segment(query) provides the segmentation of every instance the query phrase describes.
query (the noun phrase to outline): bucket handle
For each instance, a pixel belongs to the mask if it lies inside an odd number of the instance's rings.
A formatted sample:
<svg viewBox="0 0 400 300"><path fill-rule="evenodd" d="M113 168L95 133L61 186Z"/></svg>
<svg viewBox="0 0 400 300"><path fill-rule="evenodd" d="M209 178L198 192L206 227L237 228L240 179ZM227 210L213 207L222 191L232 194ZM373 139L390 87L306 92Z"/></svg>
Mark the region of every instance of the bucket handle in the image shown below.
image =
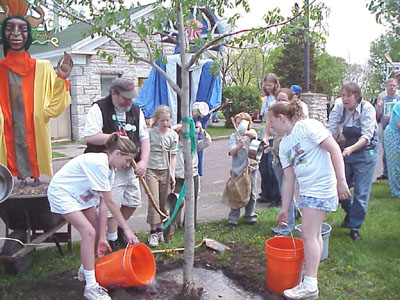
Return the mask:
<svg viewBox="0 0 400 300"><path fill-rule="evenodd" d="M128 247L131 245L128 243L125 248L124 251L122 262L124 273L126 273L125 265L125 261Z"/></svg>
<svg viewBox="0 0 400 300"><path fill-rule="evenodd" d="M293 247L294 250L296 249L295 241L294 238L292 230L290 228L290 234L292 239ZM281 222L281 224L287 227L289 227L287 223L285 222ZM294 252L294 257L298 256L296 255L296 251L295 250Z"/></svg>

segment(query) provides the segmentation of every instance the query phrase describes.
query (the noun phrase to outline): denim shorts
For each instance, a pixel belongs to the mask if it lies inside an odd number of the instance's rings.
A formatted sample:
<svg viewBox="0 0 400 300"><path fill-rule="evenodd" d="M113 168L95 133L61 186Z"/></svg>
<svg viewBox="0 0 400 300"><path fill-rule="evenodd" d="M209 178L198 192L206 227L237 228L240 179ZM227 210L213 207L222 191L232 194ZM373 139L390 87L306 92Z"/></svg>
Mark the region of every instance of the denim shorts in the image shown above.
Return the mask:
<svg viewBox="0 0 400 300"><path fill-rule="evenodd" d="M328 198L317 198L306 196L299 195L299 201L298 205L300 209L301 208L305 207L328 212L335 211L337 210L338 202L338 198L339 197L335 196Z"/></svg>

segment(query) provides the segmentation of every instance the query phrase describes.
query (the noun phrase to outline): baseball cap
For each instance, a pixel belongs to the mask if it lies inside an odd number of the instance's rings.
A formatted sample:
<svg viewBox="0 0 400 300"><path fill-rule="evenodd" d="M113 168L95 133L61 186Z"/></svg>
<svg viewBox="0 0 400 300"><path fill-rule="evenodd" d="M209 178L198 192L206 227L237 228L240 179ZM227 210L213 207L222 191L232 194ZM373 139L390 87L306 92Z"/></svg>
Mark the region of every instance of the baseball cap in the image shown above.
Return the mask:
<svg viewBox="0 0 400 300"><path fill-rule="evenodd" d="M110 88L110 90L113 90L117 92L123 96L123 97L131 99L136 97L137 99L138 95L136 91L132 80L125 78L117 78L112 81Z"/></svg>
<svg viewBox="0 0 400 300"><path fill-rule="evenodd" d="M301 94L302 92L302 88L300 86L296 85L292 85L290 88L290 91L294 94Z"/></svg>

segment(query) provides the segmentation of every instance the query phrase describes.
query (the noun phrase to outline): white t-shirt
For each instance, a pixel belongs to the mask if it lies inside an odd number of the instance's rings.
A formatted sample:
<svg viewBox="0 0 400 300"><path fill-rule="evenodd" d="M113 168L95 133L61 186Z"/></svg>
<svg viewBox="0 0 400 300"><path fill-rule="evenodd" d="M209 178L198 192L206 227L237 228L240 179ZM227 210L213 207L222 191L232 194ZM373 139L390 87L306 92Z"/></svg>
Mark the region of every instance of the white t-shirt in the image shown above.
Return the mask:
<svg viewBox="0 0 400 300"><path fill-rule="evenodd" d="M92 105L87 114L85 124L83 135L85 137L92 136L98 133L102 133L103 123L103 119L101 110L99 105ZM149 139L149 136L146 125L144 115L140 108L139 125L139 139L141 143L144 139Z"/></svg>
<svg viewBox="0 0 400 300"><path fill-rule="evenodd" d="M197 139L197 147L196 151L192 153L193 176L197 176L198 174L198 154L197 152L202 150L208 147L212 142L211 136L206 132L206 134L201 141ZM178 178L184 179L184 159L183 146L181 142L179 142L178 146L178 150L179 150L176 156L176 160L175 177Z"/></svg>
<svg viewBox="0 0 400 300"><path fill-rule="evenodd" d="M98 205L100 197L100 192L104 192L111 191L111 187L114 179L114 172L109 166L108 155L105 153L87 153L78 156L71 160L60 169L53 177L48 188L48 197L52 212L64 214L79 210L81 210Z"/></svg>
<svg viewBox="0 0 400 300"><path fill-rule="evenodd" d="M308 119L309 117L309 111L308 107L306 103L302 101L300 101L302 106L303 113L305 117L305 119Z"/></svg>
<svg viewBox="0 0 400 300"><path fill-rule="evenodd" d="M86 117L84 130L83 135L85 137L92 136L98 133L102 133L103 123L103 119L101 110L99 106L96 104L91 106ZM133 180L136 176L132 167L117 170L116 175L119 182L123 181L127 184ZM149 135L145 121L144 114L140 108L139 125L139 139L141 143L144 139L149 139ZM116 113L119 120L123 122L124 116L126 121L126 114Z"/></svg>
<svg viewBox="0 0 400 300"><path fill-rule="evenodd" d="M337 195L337 185L335 173L330 157L330 155L327 151L320 147L320 143L331 136L328 130L318 121L314 119L307 119L296 122L290 134L282 138L279 150L279 155L283 170L292 164L299 185L300 195L318 198L329 198Z"/></svg>

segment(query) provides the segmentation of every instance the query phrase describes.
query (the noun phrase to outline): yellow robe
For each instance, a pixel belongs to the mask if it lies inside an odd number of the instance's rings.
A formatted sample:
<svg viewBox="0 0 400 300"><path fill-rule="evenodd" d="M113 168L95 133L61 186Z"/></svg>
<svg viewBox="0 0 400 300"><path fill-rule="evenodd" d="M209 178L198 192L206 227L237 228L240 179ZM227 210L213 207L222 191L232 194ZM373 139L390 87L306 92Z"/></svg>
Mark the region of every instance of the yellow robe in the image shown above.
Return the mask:
<svg viewBox="0 0 400 300"><path fill-rule="evenodd" d="M34 86L34 128L37 153L37 158L39 169L39 173L52 177L52 161L51 140L49 124L49 119L58 117L71 102L71 98L67 86L67 82L63 79L58 77L49 61L45 60L36 60ZM4 133L4 122L3 113L0 106L0 163L7 166L7 152Z"/></svg>

